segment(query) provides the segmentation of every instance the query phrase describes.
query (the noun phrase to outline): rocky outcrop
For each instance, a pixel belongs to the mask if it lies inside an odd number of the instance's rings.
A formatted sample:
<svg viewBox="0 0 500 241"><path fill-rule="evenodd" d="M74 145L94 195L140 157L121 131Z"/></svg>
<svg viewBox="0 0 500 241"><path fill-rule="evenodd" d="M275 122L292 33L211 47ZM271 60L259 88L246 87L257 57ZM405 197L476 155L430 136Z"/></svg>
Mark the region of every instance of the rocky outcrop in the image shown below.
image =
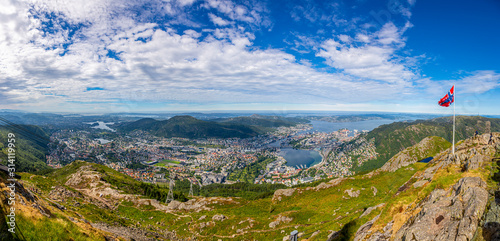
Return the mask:
<svg viewBox="0 0 500 241"><path fill-rule="evenodd" d="M175 233L167 231L163 233L157 232L146 231L139 228L119 226L114 226L104 223L91 223L92 227L114 234L115 237L110 240L114 240L118 236L126 239L127 240L150 241L161 239L159 238L170 240L177 240Z"/></svg>
<svg viewBox="0 0 500 241"><path fill-rule="evenodd" d="M423 201L416 207L422 209L414 216L409 218L405 224L396 232L395 240L413 240L417 241L432 240L472 240L485 209L488 201L488 193L486 190L486 183L478 177L466 177L459 180L453 187L451 192L441 189L436 189Z"/></svg>
<svg viewBox="0 0 500 241"><path fill-rule="evenodd" d="M485 161L488 161L492 158L478 154L479 155L475 155L468 159L466 161L464 165L464 170L468 171L476 169L480 167Z"/></svg>
<svg viewBox="0 0 500 241"><path fill-rule="evenodd" d="M343 192L346 193L351 197L355 197L354 198L359 196L360 194L360 190L355 190L352 188L350 189L348 189Z"/></svg>
<svg viewBox="0 0 500 241"><path fill-rule="evenodd" d="M220 203L218 204L223 204L238 203L238 202L233 200L233 198L213 197L207 197L205 198L191 199L185 202L173 201L171 201L168 205L165 210L170 211L190 211L199 212L203 210L208 211L212 210L213 209L207 206L207 205ZM157 209L162 210L164 209L161 209L157 208Z"/></svg>
<svg viewBox="0 0 500 241"><path fill-rule="evenodd" d="M221 214L217 214L213 216L212 219L214 221L225 221L223 220L227 219L227 217Z"/></svg>
<svg viewBox="0 0 500 241"><path fill-rule="evenodd" d="M395 221L391 221L384 227L382 231L378 231L376 232L367 239L367 241L389 241L392 234L392 229L394 222Z"/></svg>
<svg viewBox="0 0 500 241"><path fill-rule="evenodd" d="M485 216L485 218L483 226L483 236L485 240L500 240L500 207L499 202L500 200L496 200L492 201L489 209Z"/></svg>
<svg viewBox="0 0 500 241"><path fill-rule="evenodd" d="M273 196L272 201L281 201L283 195L284 196L292 196L295 191L295 188L291 188L293 189L280 189L276 190Z"/></svg>
<svg viewBox="0 0 500 241"><path fill-rule="evenodd" d="M83 197L80 193L71 191L64 187L57 185L59 186L54 186L50 192L49 195L53 200L63 200L68 198L72 198L76 197L83 198Z"/></svg>
<svg viewBox="0 0 500 241"><path fill-rule="evenodd" d="M397 170L402 167L410 165L424 158L434 155L436 151L439 152L444 148L442 143L446 143L447 141L440 137L433 137L425 138L415 145L407 148L397 154L384 164L380 169L382 171L386 171L393 172Z"/></svg>
<svg viewBox="0 0 500 241"><path fill-rule="evenodd" d="M280 224L281 223L287 223L292 221L294 219L290 217L282 216L280 215L277 219L269 224L270 229L271 228L274 228Z"/></svg>
<svg viewBox="0 0 500 241"><path fill-rule="evenodd" d="M330 188L338 185L343 181L347 179L347 178L340 177L332 180L328 182L324 182L319 184L318 186L314 187L307 187L306 190L314 190L318 191L322 189Z"/></svg>
<svg viewBox="0 0 500 241"><path fill-rule="evenodd" d="M359 218L361 218L368 215L374 210L381 207L385 206L385 203L381 203L381 204L371 207L367 208Z"/></svg>
<svg viewBox="0 0 500 241"><path fill-rule="evenodd" d="M415 188L419 188L423 186L428 183L430 182L426 180L421 180L416 182L413 184L414 189Z"/></svg>
<svg viewBox="0 0 500 241"><path fill-rule="evenodd" d="M380 216L380 214L361 226L357 231L355 235L354 241L359 241L364 240L366 236L370 234L370 229Z"/></svg>

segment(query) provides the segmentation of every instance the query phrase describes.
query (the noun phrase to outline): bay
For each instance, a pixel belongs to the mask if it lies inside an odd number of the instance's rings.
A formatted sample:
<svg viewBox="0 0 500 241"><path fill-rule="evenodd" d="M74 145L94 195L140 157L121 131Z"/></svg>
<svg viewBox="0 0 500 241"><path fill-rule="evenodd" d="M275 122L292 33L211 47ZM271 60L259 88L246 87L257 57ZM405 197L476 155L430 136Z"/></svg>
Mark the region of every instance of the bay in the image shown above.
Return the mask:
<svg viewBox="0 0 500 241"><path fill-rule="evenodd" d="M287 162L286 165L289 166L294 167L302 165L309 167L316 164L320 163L322 159L321 155L316 151L312 150L306 150L290 148L282 148L280 151L280 155L284 157Z"/></svg>

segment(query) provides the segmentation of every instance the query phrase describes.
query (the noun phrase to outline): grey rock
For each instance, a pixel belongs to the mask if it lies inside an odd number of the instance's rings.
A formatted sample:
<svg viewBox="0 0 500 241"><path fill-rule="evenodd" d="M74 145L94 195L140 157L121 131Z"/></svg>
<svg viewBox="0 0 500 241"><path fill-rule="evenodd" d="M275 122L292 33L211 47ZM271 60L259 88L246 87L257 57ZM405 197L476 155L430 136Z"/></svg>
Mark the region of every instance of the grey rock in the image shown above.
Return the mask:
<svg viewBox="0 0 500 241"><path fill-rule="evenodd" d="M357 231L354 238L354 241L359 241L364 240L366 236L370 234L370 229L373 225L376 220L380 217L380 214L361 226Z"/></svg>
<svg viewBox="0 0 500 241"><path fill-rule="evenodd" d="M336 238L340 236L340 232L338 231L332 231L328 236L327 241L332 241L336 239Z"/></svg>
<svg viewBox="0 0 500 241"><path fill-rule="evenodd" d="M280 196L292 196L295 191L295 188L291 188L293 189L280 189L276 190L273 196L272 200L275 201L281 201L282 197Z"/></svg>
<svg viewBox="0 0 500 241"><path fill-rule="evenodd" d="M281 223L287 223L292 221L294 219L290 217L282 216L280 215L277 219L269 224L270 229L271 228L274 228L280 224Z"/></svg>
<svg viewBox="0 0 500 241"><path fill-rule="evenodd" d="M226 219L227 219L227 217L221 214L217 214L213 216L212 219L214 221L222 221Z"/></svg>
<svg viewBox="0 0 500 241"><path fill-rule="evenodd" d="M464 169L467 171L473 170L479 168L482 164L484 162L489 160L489 158L485 156L481 155L475 155L473 156L467 160L464 166Z"/></svg>
<svg viewBox="0 0 500 241"><path fill-rule="evenodd" d="M413 184L414 189L415 188L419 188L423 186L430 181L424 180L420 180L422 181L418 181Z"/></svg>
<svg viewBox="0 0 500 241"><path fill-rule="evenodd" d="M377 188L376 189L373 185L371 188L373 192L373 194L375 197L378 191Z"/></svg>
<svg viewBox="0 0 500 241"><path fill-rule="evenodd" d="M489 209L485 216L484 220L483 229L483 236L485 240L500 240L500 201L496 198L493 200L491 200L490 208ZM500 191L495 191L496 196L500 195Z"/></svg>
<svg viewBox="0 0 500 241"><path fill-rule="evenodd" d="M485 189L487 185L478 177L466 177L459 180L453 187L451 192L451 196L448 195L450 192L440 189L435 190L423 201L419 205L421 211L413 217L409 218L405 224L398 230L395 236L395 240L413 240L418 241L443 240L472 240L478 226L479 221L484 213L488 199L488 193Z"/></svg>
<svg viewBox="0 0 500 241"><path fill-rule="evenodd" d="M368 215L374 210L381 207L385 206L385 203L380 203L382 204L379 204L375 206L367 208L359 218L361 218Z"/></svg>
<svg viewBox="0 0 500 241"><path fill-rule="evenodd" d="M360 194L360 190L353 191L355 190L352 188L350 189L348 189L343 192L346 193L351 197L358 197Z"/></svg>

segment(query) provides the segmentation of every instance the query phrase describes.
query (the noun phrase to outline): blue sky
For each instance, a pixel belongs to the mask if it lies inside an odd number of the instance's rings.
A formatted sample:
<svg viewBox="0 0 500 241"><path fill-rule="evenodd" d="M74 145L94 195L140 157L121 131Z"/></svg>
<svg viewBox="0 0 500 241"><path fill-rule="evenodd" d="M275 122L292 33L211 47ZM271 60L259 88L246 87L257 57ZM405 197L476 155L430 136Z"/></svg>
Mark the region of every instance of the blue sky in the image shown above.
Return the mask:
<svg viewBox="0 0 500 241"><path fill-rule="evenodd" d="M2 2L0 13L0 108L41 112L136 112L266 110L282 112L297 110L421 112L430 113L452 113L452 108L438 107L437 102L456 83L456 111L461 114L500 114L500 59L500 2L493 0L463 1L429 1L407 0L371 1L305 1L155 0L115 1L111 0L59 1L18 0Z"/></svg>

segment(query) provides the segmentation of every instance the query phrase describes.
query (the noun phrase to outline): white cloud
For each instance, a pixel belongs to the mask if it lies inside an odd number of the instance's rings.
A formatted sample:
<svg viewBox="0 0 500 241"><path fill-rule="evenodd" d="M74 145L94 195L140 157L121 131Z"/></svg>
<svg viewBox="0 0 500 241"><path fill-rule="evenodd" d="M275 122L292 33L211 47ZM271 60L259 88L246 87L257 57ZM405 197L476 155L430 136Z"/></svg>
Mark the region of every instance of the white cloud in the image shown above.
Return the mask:
<svg viewBox="0 0 500 241"><path fill-rule="evenodd" d="M336 74L315 69L311 61L299 59L283 50L254 46L255 36L251 27L266 22L265 7L252 8L221 0L208 0L204 6L215 9L225 20L210 13L208 17L218 26L204 29L188 27L183 32L175 30L170 23L156 23L148 20L148 13L130 14L130 7L141 5L140 1L121 2L88 0L69 2L59 5L54 1L13 2L6 4L0 17L0 70L2 91L0 99L4 104L18 108L32 108L36 110L69 110L76 106L90 110L94 108L109 108L105 111L132 111L142 108L140 103L172 103L176 105L234 103L238 104L267 103L315 104L340 106L350 103L362 105L367 101L381 101L406 97L400 93L410 93L411 81L415 76L397 54L406 41L402 35L405 29L388 24L376 33L361 32L357 35L340 35L321 44L315 39L298 34L297 48L321 48L318 56L325 58L331 66L342 71ZM478 72L473 79L465 79L463 84L470 83L470 88L479 91L498 87L498 73ZM162 9L176 24L190 19L174 4L165 2ZM29 12L31 6L37 9L35 14L47 11L55 15L58 19L44 19L43 13L35 16ZM51 33L45 32L44 21L53 20ZM103 90L86 91L97 86ZM425 80L421 80L420 88L425 88Z"/></svg>
<svg viewBox="0 0 500 241"><path fill-rule="evenodd" d="M380 30L373 34L361 33L356 34L357 43L351 43L341 40L346 38L342 35L337 37L343 42L341 43L333 39L326 40L322 45L320 51L317 55L326 59L328 65L341 70L348 74L361 78L383 81L390 83L399 83L407 86L409 81L416 75L411 71L402 63L398 61L398 57L395 52L404 46L405 40L402 36L402 32L393 23L386 23Z"/></svg>
<svg viewBox="0 0 500 241"><path fill-rule="evenodd" d="M482 71L477 71L470 73L462 78L436 81L431 78L427 78L421 79L415 81L415 85L420 88L424 90L428 93L435 95L440 95L447 92L451 86L456 85L456 90L459 95L481 95L488 91L495 89L500 87L500 74L495 71L489 70L484 70Z"/></svg>
<svg viewBox="0 0 500 241"><path fill-rule="evenodd" d="M211 21L215 24L219 26L225 26L230 24L230 22L223 19L222 18L215 15L211 13L209 13L209 17Z"/></svg>
<svg viewBox="0 0 500 241"><path fill-rule="evenodd" d="M270 21L262 14L268 11L261 2L242 2L247 5L236 4L229 0L206 0L205 8L210 9L215 9L226 16L232 20L240 21L257 26L265 26L267 27L271 25ZM219 25L223 22L216 18L210 17L213 22Z"/></svg>
<svg viewBox="0 0 500 241"><path fill-rule="evenodd" d="M189 6L193 4L193 3L197 1L195 0L177 0L178 4L181 6Z"/></svg>

